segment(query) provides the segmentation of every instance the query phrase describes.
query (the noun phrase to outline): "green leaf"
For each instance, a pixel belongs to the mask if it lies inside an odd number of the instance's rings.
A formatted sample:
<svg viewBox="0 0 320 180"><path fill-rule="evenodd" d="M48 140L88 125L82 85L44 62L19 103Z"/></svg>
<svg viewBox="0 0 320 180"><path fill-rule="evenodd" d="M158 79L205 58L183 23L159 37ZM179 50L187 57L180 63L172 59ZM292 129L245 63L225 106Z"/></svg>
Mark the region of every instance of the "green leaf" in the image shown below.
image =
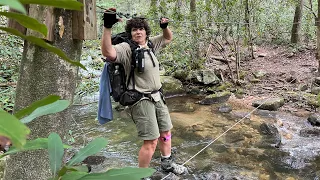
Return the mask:
<svg viewBox="0 0 320 180"><path fill-rule="evenodd" d="M88 166L84 165L80 165L76 166L65 166L68 171L77 171L84 172L88 172Z"/></svg>
<svg viewBox="0 0 320 180"><path fill-rule="evenodd" d="M72 0L21 0L19 1L23 4L34 4L50 6L72 10L77 10L81 11L83 8L82 9L83 4L79 2Z"/></svg>
<svg viewBox="0 0 320 180"><path fill-rule="evenodd" d="M13 145L20 149L26 142L27 135L30 133L30 129L21 122L14 116L6 112L2 111L0 111L0 135L2 135L8 137L11 141Z"/></svg>
<svg viewBox="0 0 320 180"><path fill-rule="evenodd" d="M56 178L56 173L60 170L64 153L64 150L62 141L59 135L55 133L51 133L48 138L48 148L50 167L54 178L55 176Z"/></svg>
<svg viewBox="0 0 320 180"><path fill-rule="evenodd" d="M7 12L0 12L0 15L2 15L15 20L20 24L25 27L39 32L43 34L45 36L47 36L47 29L46 25L43 24L38 22L37 20L26 15L20 14L21 13Z"/></svg>
<svg viewBox="0 0 320 180"><path fill-rule="evenodd" d="M17 0L0 0L0 5L6 5L13 9L14 9L24 14L28 14L27 13L24 6Z"/></svg>
<svg viewBox="0 0 320 180"><path fill-rule="evenodd" d="M36 109L41 106L47 105L52 103L60 99L60 97L56 95L50 95L42 99L32 103L32 104L27 107L23 109L18 111L18 112L14 114L18 119L20 119L24 116L28 115Z"/></svg>
<svg viewBox="0 0 320 180"><path fill-rule="evenodd" d="M141 178L148 177L152 175L155 171L155 169L147 168L139 168L125 167L127 168L117 169L111 169L104 173L91 173L77 180L80 180L123 180L141 180Z"/></svg>
<svg viewBox="0 0 320 180"><path fill-rule="evenodd" d="M14 35L18 36L28 41L46 49L51 52L55 53L56 54L63 59L72 64L80 67L84 69L85 70L87 70L80 62L74 61L67 57L65 53L64 53L59 49L47 43L43 40L39 38L32 36L26 36L19 32L19 31L12 28L0 27L0 30L2 30Z"/></svg>
<svg viewBox="0 0 320 180"><path fill-rule="evenodd" d="M93 155L99 152L102 148L106 147L107 143L107 140L104 138L96 138L95 140L91 141L88 145L81 149L79 151L68 163L68 164L66 165L71 166L82 161L87 157L91 155Z"/></svg>
<svg viewBox="0 0 320 180"><path fill-rule="evenodd" d="M59 100L44 106L39 107L35 110L28 116L21 119L20 121L23 123L28 123L35 119L36 118L41 116L55 113L60 112L66 109L70 104L71 103L67 100Z"/></svg>
<svg viewBox="0 0 320 180"><path fill-rule="evenodd" d="M36 138L38 139L27 141L25 144L21 149L17 149L13 143L13 146L7 152L1 155L0 154L0 158L1 158L8 155L17 153L18 152L26 151L30 150L47 149L48 147L48 138ZM70 148L70 146L68 145L63 145L63 148Z"/></svg>
<svg viewBox="0 0 320 180"><path fill-rule="evenodd" d="M77 180L84 176L88 174L89 173L83 172L70 172L68 173L64 175L63 175L61 179L64 180Z"/></svg>
<svg viewBox="0 0 320 180"><path fill-rule="evenodd" d="M78 171L79 172L87 172L89 171L88 166L84 165L80 165L76 166L63 166L59 172L58 173L58 177L64 176L66 174L70 172Z"/></svg>

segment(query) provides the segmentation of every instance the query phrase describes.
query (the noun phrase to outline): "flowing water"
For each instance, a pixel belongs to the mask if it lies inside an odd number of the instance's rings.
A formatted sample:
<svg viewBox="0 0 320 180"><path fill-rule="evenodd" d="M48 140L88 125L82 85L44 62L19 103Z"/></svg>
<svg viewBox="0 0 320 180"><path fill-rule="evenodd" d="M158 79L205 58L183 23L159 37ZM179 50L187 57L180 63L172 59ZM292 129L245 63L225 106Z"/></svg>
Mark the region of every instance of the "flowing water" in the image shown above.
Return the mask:
<svg viewBox="0 0 320 180"><path fill-rule="evenodd" d="M315 180L319 178L320 166L320 148L319 137L300 137L299 132L306 125L306 118L297 117L287 114L265 111L257 111L247 116L250 110L243 106L237 106L230 103L233 109L230 113L222 113L217 110L221 105L206 106L197 104L199 97L184 96L166 99L169 108L174 127L172 131L172 146L176 162L185 163L189 170L189 174L181 177L183 179L213 179L220 179L271 180L275 179L294 180L300 179ZM104 137L108 139L108 146L97 157L100 161L96 159L97 165L93 167L93 171L99 172L111 168L116 168L128 166L137 166L137 154L142 143L138 138L134 123L130 118L128 109L120 112L114 110L114 120L101 126L96 120L97 104L76 107L74 115L74 125L71 136L75 139L74 146L79 147L97 137ZM261 123L268 123L275 124L281 139L281 144L278 149L273 145L278 139L261 133ZM159 167L160 154L158 148L150 166L155 168ZM191 158L210 143L211 144L196 156Z"/></svg>

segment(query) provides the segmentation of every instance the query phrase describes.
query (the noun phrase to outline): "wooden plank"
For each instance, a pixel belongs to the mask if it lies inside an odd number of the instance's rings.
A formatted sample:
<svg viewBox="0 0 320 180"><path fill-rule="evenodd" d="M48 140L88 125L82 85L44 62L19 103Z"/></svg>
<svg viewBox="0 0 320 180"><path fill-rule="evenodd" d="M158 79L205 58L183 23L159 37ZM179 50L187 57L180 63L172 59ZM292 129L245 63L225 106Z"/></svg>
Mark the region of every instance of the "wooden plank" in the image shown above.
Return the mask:
<svg viewBox="0 0 320 180"><path fill-rule="evenodd" d="M97 28L96 9L96 0L77 0L80 2L84 4L84 10L82 11L73 11L73 39L86 40L92 39L96 39L97 37Z"/></svg>
<svg viewBox="0 0 320 180"><path fill-rule="evenodd" d="M8 19L8 27L11 28L18 30L20 32L25 35L26 34L26 30L28 30L23 26L19 24L19 23L12 19ZM28 13L29 5L24 5L25 8ZM9 9L9 12L13 12L17 13L18 12L12 9Z"/></svg>
<svg viewBox="0 0 320 180"><path fill-rule="evenodd" d="M29 35L36 36L36 37L45 39L52 42L53 40L54 42L54 33L55 17L53 11L54 11L54 7L43 6L37 5L30 5L29 10L29 16L33 18L46 25L48 30L47 36L45 37L40 33L33 30L27 29L27 33L25 34Z"/></svg>

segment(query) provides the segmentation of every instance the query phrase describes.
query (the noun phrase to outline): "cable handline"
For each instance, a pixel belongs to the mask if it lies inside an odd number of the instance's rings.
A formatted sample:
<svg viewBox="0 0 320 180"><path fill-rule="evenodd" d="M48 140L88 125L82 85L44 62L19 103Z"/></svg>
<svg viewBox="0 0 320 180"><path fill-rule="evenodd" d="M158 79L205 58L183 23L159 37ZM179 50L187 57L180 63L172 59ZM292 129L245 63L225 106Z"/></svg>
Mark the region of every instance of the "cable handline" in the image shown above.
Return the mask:
<svg viewBox="0 0 320 180"><path fill-rule="evenodd" d="M183 165L184 165L190 161L202 152L217 140L224 135L234 127L244 120L246 117L250 115L260 107L263 105L275 95L280 93L281 90L277 91L279 92L271 93L271 95L258 106L251 111L245 116L239 120L239 121L234 124L229 128L217 137L208 143L208 145L207 145L200 150L194 155L182 164ZM169 174L162 178L161 180L163 180L167 178L168 176L169 178L170 172ZM289 82L287 83L292 83L294 81L298 79L296 78L295 78Z"/></svg>
<svg viewBox="0 0 320 180"><path fill-rule="evenodd" d="M225 24L244 25L250 25L261 24L268 25L272 25L276 24L273 22L267 23L269 22L249 22L251 23L245 22L232 22L228 21L224 22L220 21L213 21L204 23L200 21L182 20L177 20L169 19L169 22L178 23L190 23L209 24ZM104 8L100 6L96 6L99 8L104 10L106 11L98 11L98 13L105 13L112 14L116 14L121 18L125 17L127 19L137 17L145 19L152 21L159 21L159 19L149 18L148 18L144 16L138 16L138 14L123 13L121 12L115 12L111 10ZM309 23L299 21L301 22L295 22L289 23L293 25L296 24L311 24ZM312 21L311 25L312 24L316 26L320 21L314 20L316 21Z"/></svg>

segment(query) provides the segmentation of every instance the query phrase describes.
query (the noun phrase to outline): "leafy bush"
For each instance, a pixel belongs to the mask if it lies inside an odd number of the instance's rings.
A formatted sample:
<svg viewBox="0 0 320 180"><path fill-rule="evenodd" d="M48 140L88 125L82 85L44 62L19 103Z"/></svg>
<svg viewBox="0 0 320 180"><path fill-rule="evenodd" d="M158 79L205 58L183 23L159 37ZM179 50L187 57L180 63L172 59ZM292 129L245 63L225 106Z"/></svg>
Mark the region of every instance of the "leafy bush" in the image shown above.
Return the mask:
<svg viewBox="0 0 320 180"><path fill-rule="evenodd" d="M144 177L151 176L155 170L148 168L134 168L128 167L120 169L111 169L104 173L88 173L88 169L81 168L79 165L86 157L96 154L102 149L106 147L107 143L106 139L102 138L97 138L81 149L67 162L63 164L64 149L71 147L63 144L59 135L54 132L50 134L48 138L38 138L34 140L26 140L27 136L30 132L30 129L23 124L30 122L38 117L63 111L65 109L69 106L69 102L65 100L59 100L60 96L51 95L43 99L35 102L26 108L19 111L13 115L10 114L0 109L0 135L8 137L12 141L13 147L8 151L0 156L2 158L8 155L18 153L18 152L42 149L46 149L48 150L50 166L52 174L52 180L65 179L80 179L82 180L95 178L96 179L114 179L121 180L134 179L139 180Z"/></svg>

